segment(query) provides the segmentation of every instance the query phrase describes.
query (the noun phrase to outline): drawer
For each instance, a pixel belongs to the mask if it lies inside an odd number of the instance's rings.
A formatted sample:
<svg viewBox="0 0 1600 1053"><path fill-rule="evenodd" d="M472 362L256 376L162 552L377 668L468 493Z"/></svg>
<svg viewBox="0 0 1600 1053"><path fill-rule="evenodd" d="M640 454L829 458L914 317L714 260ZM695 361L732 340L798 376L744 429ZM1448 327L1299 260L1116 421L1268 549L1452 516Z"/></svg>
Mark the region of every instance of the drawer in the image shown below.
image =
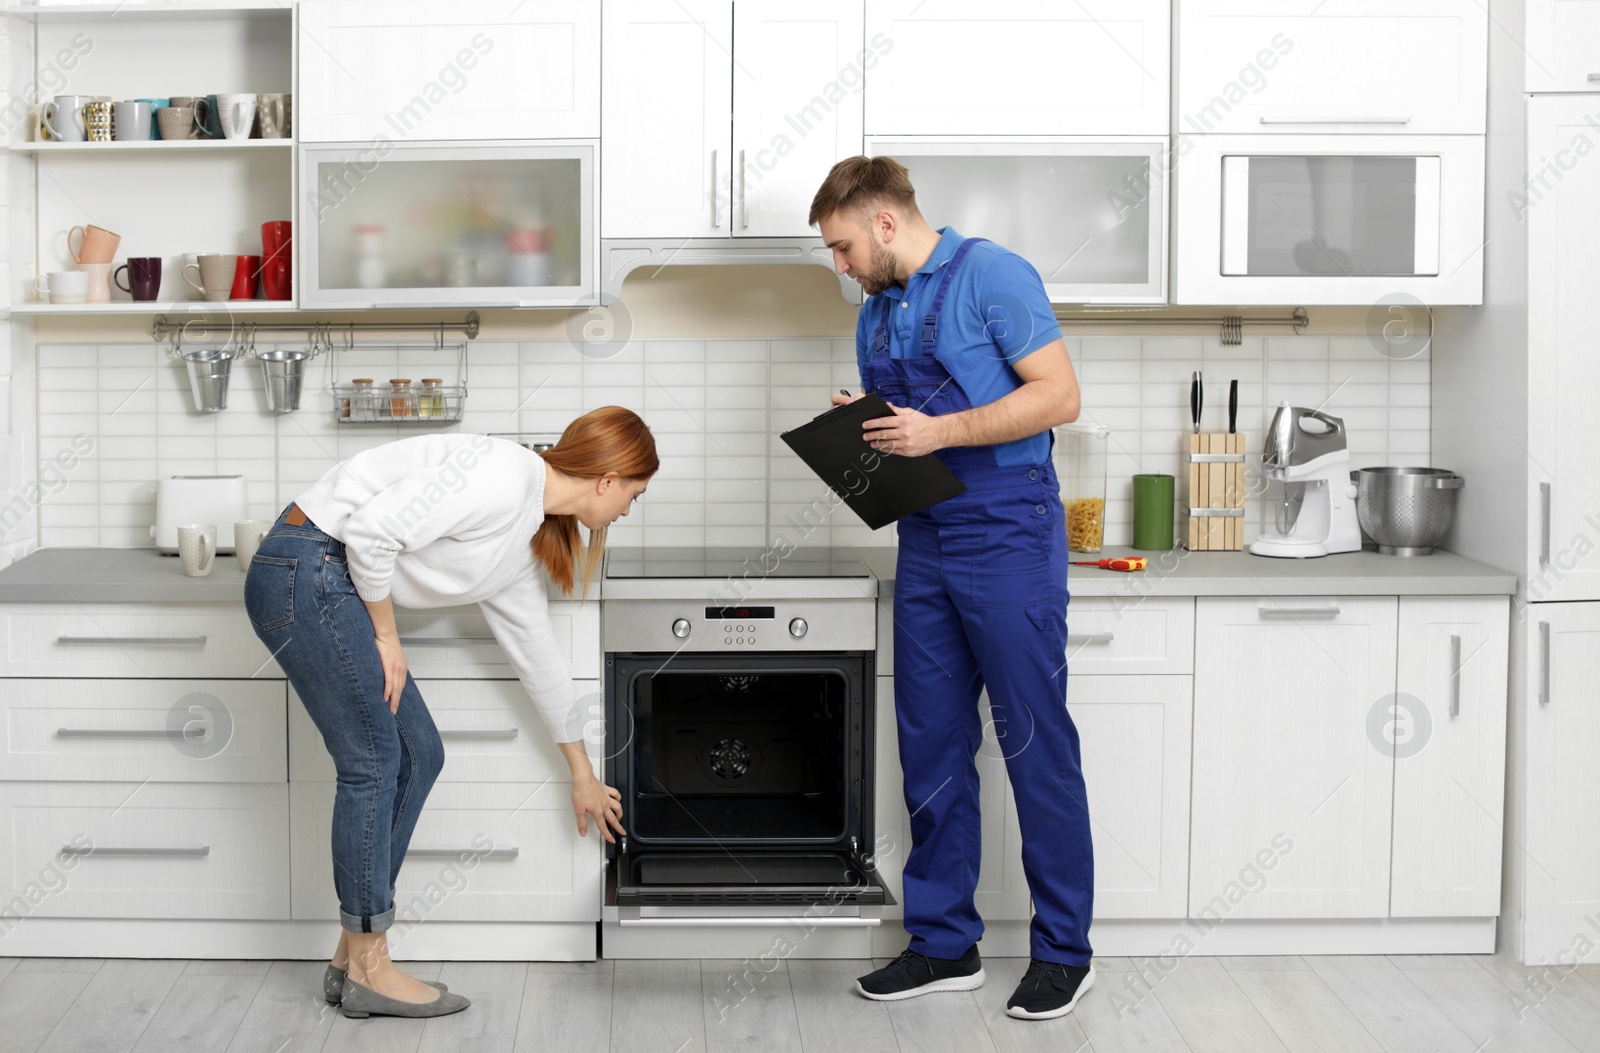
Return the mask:
<svg viewBox="0 0 1600 1053"><path fill-rule="evenodd" d="M1070 675L1097 674L1188 674L1193 672L1194 631L1194 600L1187 598L1160 599L1117 597L1074 597L1069 604L1066 656Z"/></svg>
<svg viewBox="0 0 1600 1053"><path fill-rule="evenodd" d="M516 676L481 612L475 606L396 612L397 627L414 678L504 679ZM589 679L598 678L600 654L598 602L552 601L549 606L553 631L564 659L570 664L573 678Z"/></svg>
<svg viewBox="0 0 1600 1053"><path fill-rule="evenodd" d="M418 680L418 686L444 742L446 758L439 782L501 783L550 781L570 785L570 769L521 683L515 680ZM292 687L289 692L290 781L333 781L337 774L319 733ZM585 738L594 743L604 742L603 703L598 681L574 681L578 699L594 716L594 731Z"/></svg>
<svg viewBox="0 0 1600 1053"><path fill-rule="evenodd" d="M0 888L0 900L14 904L19 896L33 916L91 918L285 919L289 917L289 797L287 784L53 783L0 783L0 824L9 865Z"/></svg>
<svg viewBox="0 0 1600 1053"><path fill-rule="evenodd" d="M0 677L279 677L283 675L253 631L241 602L236 604L0 604Z"/></svg>
<svg viewBox="0 0 1600 1053"><path fill-rule="evenodd" d="M30 781L285 782L287 775L284 681L208 680L40 679L8 679L0 696L0 781Z"/></svg>
<svg viewBox="0 0 1600 1053"><path fill-rule="evenodd" d="M588 837L578 836L567 784L520 783L436 785L422 811L396 885L397 920L390 941L402 940L412 924L422 921L599 921L604 843L591 821ZM297 919L337 919L329 844L335 784L331 782L293 783L290 789L292 819L293 916Z"/></svg>

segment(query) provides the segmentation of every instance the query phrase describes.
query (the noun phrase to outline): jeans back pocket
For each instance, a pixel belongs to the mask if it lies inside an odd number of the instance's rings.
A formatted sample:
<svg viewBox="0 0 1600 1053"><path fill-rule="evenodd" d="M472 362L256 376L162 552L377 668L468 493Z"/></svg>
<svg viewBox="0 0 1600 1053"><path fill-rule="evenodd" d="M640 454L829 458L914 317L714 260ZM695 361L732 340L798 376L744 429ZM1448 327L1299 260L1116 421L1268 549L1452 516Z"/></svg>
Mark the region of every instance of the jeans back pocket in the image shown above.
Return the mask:
<svg viewBox="0 0 1600 1053"><path fill-rule="evenodd" d="M266 556L258 552L253 558L245 583L244 594L246 609L252 623L258 631L266 632L292 623L294 619L294 588L298 559L291 557Z"/></svg>

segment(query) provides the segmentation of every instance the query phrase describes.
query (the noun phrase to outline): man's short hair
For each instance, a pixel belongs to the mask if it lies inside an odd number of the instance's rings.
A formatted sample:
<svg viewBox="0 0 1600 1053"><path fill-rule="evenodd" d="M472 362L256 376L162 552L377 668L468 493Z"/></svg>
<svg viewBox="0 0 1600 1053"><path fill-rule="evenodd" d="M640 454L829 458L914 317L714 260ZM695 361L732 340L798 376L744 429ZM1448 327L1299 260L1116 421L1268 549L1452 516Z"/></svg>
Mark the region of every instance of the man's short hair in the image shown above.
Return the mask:
<svg viewBox="0 0 1600 1053"><path fill-rule="evenodd" d="M835 164L814 197L809 213L808 224L816 227L822 219L836 212L854 215L863 221L884 207L895 207L907 216L920 217L908 171L904 165L889 157L853 156Z"/></svg>

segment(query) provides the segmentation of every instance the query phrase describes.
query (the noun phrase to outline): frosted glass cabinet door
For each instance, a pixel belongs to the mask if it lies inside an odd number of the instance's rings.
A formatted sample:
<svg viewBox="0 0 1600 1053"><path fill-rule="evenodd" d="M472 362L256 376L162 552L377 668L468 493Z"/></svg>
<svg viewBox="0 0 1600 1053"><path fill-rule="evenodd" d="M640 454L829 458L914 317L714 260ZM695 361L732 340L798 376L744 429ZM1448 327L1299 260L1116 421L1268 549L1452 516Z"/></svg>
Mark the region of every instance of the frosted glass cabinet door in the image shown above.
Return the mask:
<svg viewBox="0 0 1600 1053"><path fill-rule="evenodd" d="M869 154L892 156L907 166L922 213L935 228L950 224L967 237L985 237L1024 257L1038 270L1052 301L1075 303L1160 303L1165 301L1166 245L1165 141L1018 143L971 143L876 139L869 144Z"/></svg>
<svg viewBox="0 0 1600 1053"><path fill-rule="evenodd" d="M300 228L307 236L301 256L302 304L322 306L544 306L590 302L595 292L595 144L588 143L397 146L384 153L367 143L305 148L302 155Z"/></svg>

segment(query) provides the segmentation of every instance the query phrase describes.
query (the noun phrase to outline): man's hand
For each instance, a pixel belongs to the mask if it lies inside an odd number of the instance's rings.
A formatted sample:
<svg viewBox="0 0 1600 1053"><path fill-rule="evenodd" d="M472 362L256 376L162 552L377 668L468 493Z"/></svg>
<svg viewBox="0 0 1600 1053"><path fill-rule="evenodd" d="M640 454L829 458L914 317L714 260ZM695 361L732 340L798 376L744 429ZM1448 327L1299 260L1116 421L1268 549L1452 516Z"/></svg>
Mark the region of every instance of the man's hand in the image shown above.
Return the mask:
<svg viewBox="0 0 1600 1053"><path fill-rule="evenodd" d="M892 406L895 416L887 418L878 418L864 422L865 436L873 448L881 452L911 457L925 455L948 446L940 418L912 409Z"/></svg>
<svg viewBox="0 0 1600 1053"><path fill-rule="evenodd" d="M831 394L831 405L836 407L848 404L859 399L864 396L858 394L852 395L840 389L836 389Z"/></svg>
<svg viewBox="0 0 1600 1053"><path fill-rule="evenodd" d="M615 843L611 828L621 835L626 833L620 822L621 808L619 791L590 774L586 779L575 779L571 794L579 834L586 837L589 817L593 816L607 843Z"/></svg>

